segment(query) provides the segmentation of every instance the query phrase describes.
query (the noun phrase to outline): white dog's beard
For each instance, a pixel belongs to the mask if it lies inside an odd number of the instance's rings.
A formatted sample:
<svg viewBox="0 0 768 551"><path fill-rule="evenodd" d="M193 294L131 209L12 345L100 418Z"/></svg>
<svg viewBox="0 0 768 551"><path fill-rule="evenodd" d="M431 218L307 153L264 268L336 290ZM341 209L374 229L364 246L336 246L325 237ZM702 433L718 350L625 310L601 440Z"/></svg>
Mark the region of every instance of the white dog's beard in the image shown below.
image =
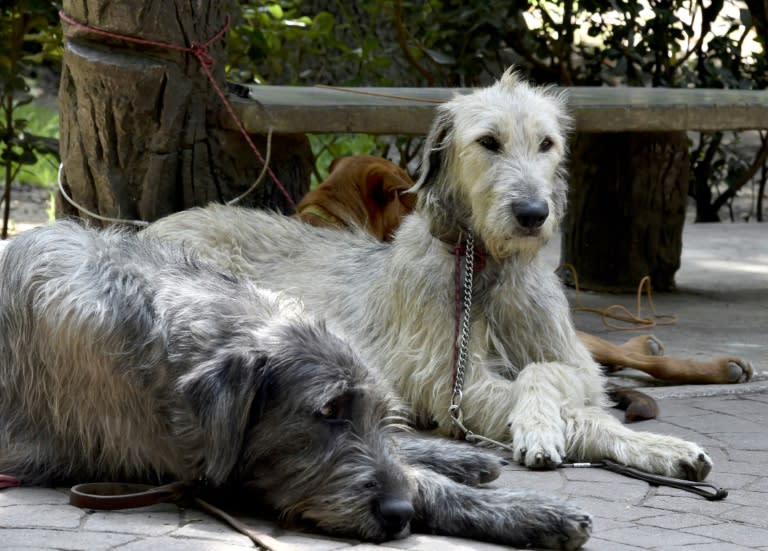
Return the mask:
<svg viewBox="0 0 768 551"><path fill-rule="evenodd" d="M499 260L503 260L514 256L518 256L528 261L532 260L546 244L551 236L551 232L543 227L539 232L533 235L517 235L505 237L489 237L483 239L486 249L492 258Z"/></svg>

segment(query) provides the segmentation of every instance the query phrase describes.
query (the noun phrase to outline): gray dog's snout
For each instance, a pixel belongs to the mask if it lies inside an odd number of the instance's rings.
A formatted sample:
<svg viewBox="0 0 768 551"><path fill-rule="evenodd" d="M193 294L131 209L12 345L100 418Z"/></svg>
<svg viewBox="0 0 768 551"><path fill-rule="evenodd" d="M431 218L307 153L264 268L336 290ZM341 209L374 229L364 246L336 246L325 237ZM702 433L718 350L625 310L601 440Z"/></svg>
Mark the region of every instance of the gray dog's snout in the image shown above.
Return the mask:
<svg viewBox="0 0 768 551"><path fill-rule="evenodd" d="M383 527L388 534L393 535L397 534L405 528L413 517L414 513L414 509L412 503L406 499L393 497L383 497L378 500L376 504L376 512Z"/></svg>
<svg viewBox="0 0 768 551"><path fill-rule="evenodd" d="M520 225L525 228L530 229L535 229L541 227L546 220L549 214L549 208L547 202L543 200L530 200L517 202L512 204L512 211Z"/></svg>

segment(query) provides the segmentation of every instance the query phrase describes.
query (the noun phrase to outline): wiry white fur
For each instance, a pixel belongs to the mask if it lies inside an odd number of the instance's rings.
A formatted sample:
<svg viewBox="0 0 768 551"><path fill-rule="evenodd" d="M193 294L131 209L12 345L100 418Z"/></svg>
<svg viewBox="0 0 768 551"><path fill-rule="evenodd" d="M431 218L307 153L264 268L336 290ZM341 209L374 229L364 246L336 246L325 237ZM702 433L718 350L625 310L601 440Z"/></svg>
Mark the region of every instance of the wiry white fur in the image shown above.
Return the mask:
<svg viewBox="0 0 768 551"><path fill-rule="evenodd" d="M567 204L564 172L567 120L563 98L554 90L533 88L508 71L496 85L441 105L427 141L421 176L413 190L418 194L418 210L404 221L391 244L382 244L365 235L306 226L299 221L263 212L215 205L175 214L150 226L149 234L188 243L219 265L256 280L261 286L291 292L357 347L368 365L383 372L413 409L416 420L437 423L439 432L446 435L452 430L448 411L452 387L455 303L453 242L470 228L489 254L486 268L475 275L469 364L462 402L465 424L474 432L513 443L515 459L531 467L555 466L567 456L572 460L608 459L665 475L704 478L712 463L700 447L676 438L631 431L605 412L604 381L599 368L576 336L565 295L555 275L535 255L554 232ZM511 210L514 202L546 200L550 215L540 228L521 227ZM491 151L477 140L489 136L498 141L498 151Z"/></svg>

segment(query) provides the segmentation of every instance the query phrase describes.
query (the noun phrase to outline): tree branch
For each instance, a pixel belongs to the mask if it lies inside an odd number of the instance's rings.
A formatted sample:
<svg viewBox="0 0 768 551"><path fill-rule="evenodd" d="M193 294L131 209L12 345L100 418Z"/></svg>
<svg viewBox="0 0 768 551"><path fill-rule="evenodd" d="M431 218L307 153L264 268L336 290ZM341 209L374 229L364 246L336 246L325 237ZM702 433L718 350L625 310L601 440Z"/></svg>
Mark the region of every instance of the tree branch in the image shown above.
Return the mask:
<svg viewBox="0 0 768 551"><path fill-rule="evenodd" d="M768 159L768 139L762 141L761 147L755 159L749 169L741 175L737 181L729 185L728 189L724 192L713 202L712 207L713 211L717 211L731 199L735 196L738 191L751 180L760 168L765 164Z"/></svg>

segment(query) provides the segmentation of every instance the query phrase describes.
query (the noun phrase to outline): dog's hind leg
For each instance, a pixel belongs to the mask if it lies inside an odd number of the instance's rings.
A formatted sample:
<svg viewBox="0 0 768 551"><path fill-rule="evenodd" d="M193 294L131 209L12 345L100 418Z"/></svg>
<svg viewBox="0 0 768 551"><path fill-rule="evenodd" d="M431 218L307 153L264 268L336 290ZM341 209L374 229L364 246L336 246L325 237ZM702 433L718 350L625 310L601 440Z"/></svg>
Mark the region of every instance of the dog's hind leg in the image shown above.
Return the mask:
<svg viewBox="0 0 768 551"><path fill-rule="evenodd" d="M693 384L729 384L749 381L754 373L750 362L734 357L721 358L707 361L699 361L671 358L663 355L663 348L658 340L648 335L638 336L621 345L615 345L591 334L579 332L579 338L586 345L594 359L601 364L615 369L630 368L644 372L658 379Z"/></svg>
<svg viewBox="0 0 768 551"><path fill-rule="evenodd" d="M708 361L698 361L687 359L679 359L662 356L652 356L633 354L627 354L620 366L636 369L644 372L658 379L693 384L730 384L741 383L749 381L754 373L750 362L734 357L721 358Z"/></svg>
<svg viewBox="0 0 768 551"><path fill-rule="evenodd" d="M615 344L596 335L577 330L579 339L587 348L595 361L602 365L616 370L626 366L630 355L663 356L664 352L663 343L651 335L644 335L636 336L619 345Z"/></svg>
<svg viewBox="0 0 768 551"><path fill-rule="evenodd" d="M412 525L415 530L494 542L516 547L528 547L571 550L580 548L589 538L592 528L592 518L576 506L553 498L548 498L533 492L502 489L480 489L456 483L448 478L424 469L414 468L413 473L418 487L414 505L415 515Z"/></svg>

